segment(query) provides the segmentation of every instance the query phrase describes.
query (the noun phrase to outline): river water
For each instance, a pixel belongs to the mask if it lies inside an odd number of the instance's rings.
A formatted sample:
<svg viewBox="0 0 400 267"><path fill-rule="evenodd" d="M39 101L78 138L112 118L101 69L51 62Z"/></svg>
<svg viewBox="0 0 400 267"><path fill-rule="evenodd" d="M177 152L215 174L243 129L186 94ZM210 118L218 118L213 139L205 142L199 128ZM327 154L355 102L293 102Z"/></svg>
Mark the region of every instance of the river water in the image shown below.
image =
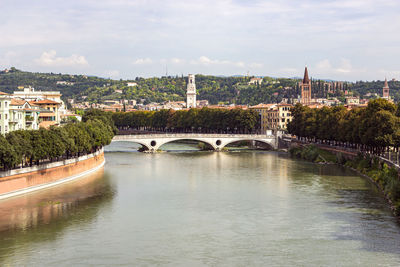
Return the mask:
<svg viewBox="0 0 400 267"><path fill-rule="evenodd" d="M337 166L323 166L288 158L285 154L258 151L224 152L196 152L184 151L193 148L189 145L173 144L165 145L165 149L178 151L166 153L150 154L135 152L134 145L127 143L114 143L106 149L106 164L103 170L73 182L23 196L0 201L0 266L56 266L119 265L147 266L151 265L196 266L400 266L400 227L381 195L367 180L350 171Z"/></svg>

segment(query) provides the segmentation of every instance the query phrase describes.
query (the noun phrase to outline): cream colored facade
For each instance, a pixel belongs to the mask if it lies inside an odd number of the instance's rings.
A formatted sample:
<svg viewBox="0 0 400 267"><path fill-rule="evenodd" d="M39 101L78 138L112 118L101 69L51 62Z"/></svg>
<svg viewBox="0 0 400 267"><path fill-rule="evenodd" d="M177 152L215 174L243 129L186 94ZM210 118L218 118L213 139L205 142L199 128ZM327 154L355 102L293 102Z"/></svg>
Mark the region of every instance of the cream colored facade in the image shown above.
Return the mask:
<svg viewBox="0 0 400 267"><path fill-rule="evenodd" d="M196 90L195 79L195 75L191 74L188 75L187 92L187 100L186 107L189 108L196 108Z"/></svg>
<svg viewBox="0 0 400 267"><path fill-rule="evenodd" d="M250 107L250 109L252 109L256 111L260 116L260 121L261 125L260 126L262 133L264 133L271 128L268 127L268 113L270 109L275 107L278 104L258 104L258 105Z"/></svg>
<svg viewBox="0 0 400 267"><path fill-rule="evenodd" d="M276 106L267 111L267 129L276 130L286 130L289 122L292 121L292 117L291 110L292 105L290 104L277 104Z"/></svg>
<svg viewBox="0 0 400 267"><path fill-rule="evenodd" d="M0 133L4 135L5 134L12 131L19 130L38 129L38 121L40 112L39 108L32 107L27 101L21 100L12 99L10 95L4 93L0 93Z"/></svg>
<svg viewBox="0 0 400 267"><path fill-rule="evenodd" d="M9 107L11 102L11 98L8 94L2 93L1 92L0 99L0 133L3 134L9 132Z"/></svg>
<svg viewBox="0 0 400 267"><path fill-rule="evenodd" d="M62 94L58 91L37 91L32 87L29 86L22 91L14 91L12 97L17 98L23 99L29 101L35 101L50 100L59 103L58 108L58 114L59 112L61 116L67 114L67 111L64 103L61 99ZM58 117L57 121L59 122L60 118L59 114Z"/></svg>

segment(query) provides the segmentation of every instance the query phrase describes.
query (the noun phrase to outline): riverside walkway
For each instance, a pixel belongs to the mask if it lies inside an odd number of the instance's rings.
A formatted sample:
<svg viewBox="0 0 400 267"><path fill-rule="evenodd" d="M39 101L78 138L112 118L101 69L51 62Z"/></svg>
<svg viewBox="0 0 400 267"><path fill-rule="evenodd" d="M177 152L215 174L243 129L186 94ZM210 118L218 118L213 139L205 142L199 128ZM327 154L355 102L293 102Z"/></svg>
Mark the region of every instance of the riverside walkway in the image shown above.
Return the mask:
<svg viewBox="0 0 400 267"><path fill-rule="evenodd" d="M274 149L278 148L278 137L274 135L250 134L216 134L194 133L166 133L164 134L152 134L130 135L117 135L113 138L112 142L118 141L133 142L140 144L146 147L150 152L154 152L158 150L161 146L167 143L176 141L185 140L190 140L202 142L208 144L216 151L220 151L227 145L235 142L244 141L256 141L264 143L269 145Z"/></svg>

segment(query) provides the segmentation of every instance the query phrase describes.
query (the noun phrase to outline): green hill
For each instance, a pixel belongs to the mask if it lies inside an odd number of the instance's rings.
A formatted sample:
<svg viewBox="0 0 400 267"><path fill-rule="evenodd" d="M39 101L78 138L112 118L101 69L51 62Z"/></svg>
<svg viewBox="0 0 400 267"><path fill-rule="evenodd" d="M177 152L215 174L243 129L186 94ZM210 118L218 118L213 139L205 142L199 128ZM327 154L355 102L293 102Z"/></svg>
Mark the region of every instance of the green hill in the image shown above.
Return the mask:
<svg viewBox="0 0 400 267"><path fill-rule="evenodd" d="M115 80L92 76L49 73L36 73L23 71L12 68L8 71L0 72L0 91L10 93L17 90L18 86L32 86L39 90L56 90L61 92L64 100L70 98L80 101L87 101L97 103L110 99L129 99L142 100L146 103L153 102L186 100L186 85L187 77L180 76L155 78L137 78L133 80ZM211 104L226 103L245 104L254 105L262 102L266 103L279 102L284 98L295 98L299 95L298 79L264 77L261 85L249 85L250 77L233 76L229 77L196 75L197 99L208 100ZM329 96L343 97L345 90L353 91L355 95L364 96L369 93L376 93L381 96L382 81L344 83L342 87L329 94ZM315 80L313 84L313 97L327 97L328 89L325 81ZM395 100L400 100L400 82L388 82ZM127 82L136 82L138 86L127 86ZM69 85L57 84L58 80L70 83Z"/></svg>

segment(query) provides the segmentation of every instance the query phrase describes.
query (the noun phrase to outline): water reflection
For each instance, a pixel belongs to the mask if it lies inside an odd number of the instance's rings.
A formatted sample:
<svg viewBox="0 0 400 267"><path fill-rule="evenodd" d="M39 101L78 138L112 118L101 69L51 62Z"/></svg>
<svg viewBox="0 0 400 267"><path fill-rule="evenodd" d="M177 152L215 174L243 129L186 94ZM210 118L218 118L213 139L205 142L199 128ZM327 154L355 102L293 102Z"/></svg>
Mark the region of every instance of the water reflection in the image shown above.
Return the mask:
<svg viewBox="0 0 400 267"><path fill-rule="evenodd" d="M285 155L272 152L196 152L147 154L131 152L133 148L115 144L107 148L105 176L82 181L68 190L62 186L51 193L43 191L40 196L29 195L27 199L12 199L0 204L1 214L7 217L7 223L1 221L1 227L6 230L0 233L0 255L2 264L21 265L32 263L39 265L149 265L158 264L191 266L196 265L250 265L355 266L396 265L399 261L400 229L382 197L367 180L337 166L324 166L291 159Z"/></svg>
<svg viewBox="0 0 400 267"><path fill-rule="evenodd" d="M110 206L115 194L114 190L108 182L109 178L104 173L104 168L72 182L24 195L0 201L0 259L3 259L2 252L5 252L4 248L28 247L30 243L43 242L58 238L70 225L83 225L89 223L97 217L101 210Z"/></svg>

